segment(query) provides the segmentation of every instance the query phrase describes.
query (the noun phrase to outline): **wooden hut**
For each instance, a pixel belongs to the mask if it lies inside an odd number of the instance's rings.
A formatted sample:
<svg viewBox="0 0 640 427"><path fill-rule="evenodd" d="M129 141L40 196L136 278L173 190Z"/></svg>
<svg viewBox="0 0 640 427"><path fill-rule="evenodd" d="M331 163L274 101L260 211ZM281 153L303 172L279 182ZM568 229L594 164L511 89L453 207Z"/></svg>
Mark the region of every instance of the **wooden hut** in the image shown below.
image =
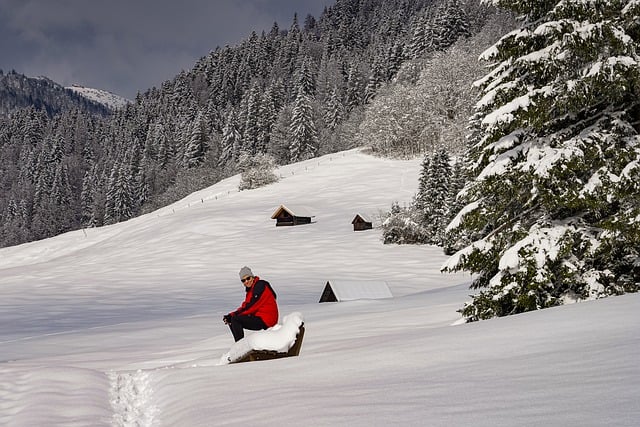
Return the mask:
<svg viewBox="0 0 640 427"><path fill-rule="evenodd" d="M337 281L331 280L326 282L325 287L319 301L320 303L327 302L333 302L348 301L362 299L372 299L393 298L391 292L386 282L378 280L358 281Z"/></svg>
<svg viewBox="0 0 640 427"><path fill-rule="evenodd" d="M311 224L313 215L309 213L308 209L301 207L297 207L293 209L284 205L280 205L275 211L271 217L271 219L276 219L276 226L289 226L305 224Z"/></svg>
<svg viewBox="0 0 640 427"><path fill-rule="evenodd" d="M356 215L352 221L354 231L361 231L365 230L372 229L372 221L371 221L366 217L365 216L360 214L356 214Z"/></svg>

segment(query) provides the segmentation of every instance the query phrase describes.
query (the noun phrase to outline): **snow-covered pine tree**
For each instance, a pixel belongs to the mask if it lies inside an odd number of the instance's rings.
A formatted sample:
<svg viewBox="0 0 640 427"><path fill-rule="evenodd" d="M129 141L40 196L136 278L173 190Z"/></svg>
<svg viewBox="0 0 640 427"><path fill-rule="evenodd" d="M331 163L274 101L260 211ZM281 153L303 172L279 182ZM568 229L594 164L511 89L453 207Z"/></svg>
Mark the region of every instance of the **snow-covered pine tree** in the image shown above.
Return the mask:
<svg viewBox="0 0 640 427"><path fill-rule="evenodd" d="M154 143L157 147L157 162L161 169L165 169L170 163L175 154L171 141L170 141L165 128L162 124L156 124L154 127Z"/></svg>
<svg viewBox="0 0 640 427"><path fill-rule="evenodd" d="M81 222L82 227L95 227L103 225L104 215L106 200L105 188L107 188L109 181L105 173L101 174L94 163L89 170L85 173L82 183L82 192L80 196Z"/></svg>
<svg viewBox="0 0 640 427"><path fill-rule="evenodd" d="M81 210L81 222L83 226L95 226L95 219L92 215L93 211L93 207L95 200L95 188L97 184L95 177L95 164L90 169L85 172L82 183L82 191L80 196Z"/></svg>
<svg viewBox="0 0 640 427"><path fill-rule="evenodd" d="M348 111L351 111L359 106L363 103L364 89L363 77L362 74L354 64L349 69L347 80L346 95L346 107Z"/></svg>
<svg viewBox="0 0 640 427"><path fill-rule="evenodd" d="M236 120L234 111L231 109L226 118L224 127L223 129L221 145L221 152L218 163L221 166L234 161L239 155L239 150L241 146L241 135L237 128Z"/></svg>
<svg viewBox="0 0 640 427"><path fill-rule="evenodd" d="M327 126L330 130L335 130L344 118L344 108L340 99L337 88L334 87L328 100L324 115L324 119Z"/></svg>
<svg viewBox="0 0 640 427"><path fill-rule="evenodd" d="M47 205L51 210L49 214L56 233L62 233L70 230L75 219L74 211L72 206L73 200L72 192L69 180L68 168L64 162L59 162L56 167L54 178L50 192L48 196L49 199Z"/></svg>
<svg viewBox="0 0 640 427"><path fill-rule="evenodd" d="M385 76L386 72L384 68L383 62L383 58L379 54L374 60L372 65L370 74L369 79L365 88L364 99L364 104L370 103L375 96L378 90L386 80Z"/></svg>
<svg viewBox="0 0 640 427"><path fill-rule="evenodd" d="M257 152L262 153L267 152L270 144L270 137L274 123L276 122L278 112L276 106L276 102L274 92L274 87L270 86L265 92L261 103L257 125L259 129L256 150Z"/></svg>
<svg viewBox="0 0 640 427"><path fill-rule="evenodd" d="M49 194L49 198L52 204L62 206L69 206L72 200L72 193L69 182L68 169L65 163L59 162L56 166L54 178L51 189Z"/></svg>
<svg viewBox="0 0 640 427"><path fill-rule="evenodd" d="M640 83L639 30L640 2L611 0L570 0L535 2L520 0L493 0L495 5L513 10L524 18L522 27L506 35L482 55L485 59L495 61L494 69L476 84L485 92L476 107L481 116L479 137L470 154L474 163L474 178L464 191L468 203L450 224L452 231L474 236L473 243L456 253L442 268L446 271L465 270L476 273L472 288L482 290L460 311L470 321L554 306L568 300L596 298L638 290L640 283Z"/></svg>
<svg viewBox="0 0 640 427"><path fill-rule="evenodd" d="M205 129L205 123L203 113L198 113L197 117L190 126L190 134L187 146L184 155L183 163L186 167L190 168L199 166L204 160L205 155L208 149L207 136Z"/></svg>
<svg viewBox="0 0 640 427"><path fill-rule="evenodd" d="M246 110L244 116L245 120L244 124L242 137L243 141L243 146L247 152L254 154L257 152L258 140L260 132L258 125L260 120L261 98L261 89L258 84L254 82L249 92L246 103Z"/></svg>
<svg viewBox="0 0 640 427"><path fill-rule="evenodd" d="M422 161L421 166L421 170L419 178L418 189L415 197L414 204L414 208L420 211L423 211L425 207L429 202L427 198L428 184L430 172L431 158L430 154L425 154Z"/></svg>
<svg viewBox="0 0 640 427"><path fill-rule="evenodd" d="M290 156L292 163L314 157L317 150L318 141L317 132L315 126L311 101L302 88L299 88L297 97L293 108L289 132L290 136Z"/></svg>
<svg viewBox="0 0 640 427"><path fill-rule="evenodd" d="M109 180L106 200L105 205L105 211L104 224L110 224L115 223L129 219L132 215L132 211L133 201L131 197L131 186L132 178L129 174L125 166L117 164L113 166Z"/></svg>
<svg viewBox="0 0 640 427"><path fill-rule="evenodd" d="M436 9L432 34L431 48L434 50L445 50L451 46L461 37L466 37L470 36L468 19L461 6L459 0L445 0Z"/></svg>
<svg viewBox="0 0 640 427"><path fill-rule="evenodd" d="M421 221L425 239L422 243L427 243L441 245L443 241L443 237L447 222L448 216L449 187L451 176L450 158L445 150L441 148L432 155L430 160L428 169L425 173L426 179L422 195L420 196L422 200L422 209L419 209L417 213Z"/></svg>
<svg viewBox="0 0 640 427"><path fill-rule="evenodd" d="M286 106L279 112L271 129L270 140L270 144L267 151L274 158L278 164L286 164L290 162L291 151L290 150L290 135L291 129L292 107Z"/></svg>
<svg viewBox="0 0 640 427"><path fill-rule="evenodd" d="M398 72L401 67L403 61L404 55L403 51L404 47L404 43L396 42L392 47L387 50L386 61L385 63L387 68L386 71L386 80L391 80Z"/></svg>
<svg viewBox="0 0 640 427"><path fill-rule="evenodd" d="M444 223L445 226L451 222L456 215L464 206L464 202L462 197L457 196L463 190L466 180L466 171L463 159L459 158L454 162L449 185L449 190L446 204L447 206L446 220ZM446 255L451 255L465 246L467 242L466 236L448 232L446 227L445 227L440 244L443 248Z"/></svg>
<svg viewBox="0 0 640 427"><path fill-rule="evenodd" d="M311 66L312 60L308 57L304 56L300 61L300 65L295 74L294 79L295 83L295 87L302 89L306 95L311 96L315 94L316 90L316 86L314 74L312 71Z"/></svg>
<svg viewBox="0 0 640 427"><path fill-rule="evenodd" d="M426 12L423 12L414 24L412 35L408 43L407 49L409 53L410 58L414 59L420 57L427 49L428 45L431 40L427 38L427 28L430 23Z"/></svg>

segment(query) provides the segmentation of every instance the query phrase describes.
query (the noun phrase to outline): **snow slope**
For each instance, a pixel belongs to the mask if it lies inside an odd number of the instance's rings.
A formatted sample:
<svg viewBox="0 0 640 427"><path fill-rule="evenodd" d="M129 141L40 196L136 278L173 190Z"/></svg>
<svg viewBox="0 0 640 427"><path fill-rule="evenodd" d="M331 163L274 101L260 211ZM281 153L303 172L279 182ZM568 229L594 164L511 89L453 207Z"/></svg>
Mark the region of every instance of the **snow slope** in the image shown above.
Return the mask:
<svg viewBox="0 0 640 427"><path fill-rule="evenodd" d="M442 275L438 269L447 259L436 247L382 245L379 229L353 233L351 221L357 212L374 218L395 200L408 203L416 190L420 162L373 158L354 150L283 167L280 182L260 189L237 192L238 175L157 211L121 224L74 232L0 251L0 426L217 426L234 425L377 426L395 425L554 426L640 425L637 391L640 385L638 315L640 295L628 295L469 324L455 324L461 319L457 311L468 298L470 278L465 274ZM303 313L306 331L300 357L221 366L218 362L234 343L220 317L238 306L244 297L237 271L245 264L276 288L282 317L293 312ZM394 298L318 304L326 280L386 280ZM313 224L295 227L275 227L271 215L280 204L304 205L316 216Z"/></svg>
<svg viewBox="0 0 640 427"><path fill-rule="evenodd" d="M85 87L80 85L73 85L65 88L75 92L93 101L104 105L111 109L117 109L123 107L132 101L125 98L107 91L99 89Z"/></svg>

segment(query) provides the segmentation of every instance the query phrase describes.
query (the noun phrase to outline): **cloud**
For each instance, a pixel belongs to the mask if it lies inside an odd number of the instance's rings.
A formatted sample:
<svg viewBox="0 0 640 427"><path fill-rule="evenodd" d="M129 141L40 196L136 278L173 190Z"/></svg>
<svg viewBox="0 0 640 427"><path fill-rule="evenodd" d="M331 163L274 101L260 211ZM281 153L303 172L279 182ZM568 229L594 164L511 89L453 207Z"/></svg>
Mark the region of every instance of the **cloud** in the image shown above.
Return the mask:
<svg viewBox="0 0 640 427"><path fill-rule="evenodd" d="M46 76L64 85L75 83L108 90L133 99L137 91L143 91L173 77L182 70L190 69L197 59L219 46L236 45L253 31L268 31L275 21L282 28L288 28L296 11L301 22L308 13L318 17L325 5L330 5L334 1L256 0L214 0L112 0L108 1L86 0L3 0L0 4L0 68L6 71L14 69L29 76Z"/></svg>

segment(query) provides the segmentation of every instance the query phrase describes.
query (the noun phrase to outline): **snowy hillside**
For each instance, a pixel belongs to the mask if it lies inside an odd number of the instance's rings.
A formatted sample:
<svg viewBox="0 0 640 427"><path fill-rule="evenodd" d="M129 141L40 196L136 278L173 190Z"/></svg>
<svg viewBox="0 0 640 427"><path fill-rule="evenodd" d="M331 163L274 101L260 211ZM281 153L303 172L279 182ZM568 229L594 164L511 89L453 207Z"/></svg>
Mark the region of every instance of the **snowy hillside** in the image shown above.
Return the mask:
<svg viewBox="0 0 640 427"><path fill-rule="evenodd" d="M73 85L65 88L75 92L95 102L105 105L111 109L116 109L122 107L131 101L125 98L107 91L98 89L85 87L80 85Z"/></svg>
<svg viewBox="0 0 640 427"><path fill-rule="evenodd" d="M357 212L374 218L394 201L408 204L417 187L420 161L381 160L353 150L280 168L281 181L260 189L238 192L238 175L155 212L112 226L73 232L41 241L0 250L0 426L211 426L240 425L365 426L534 426L635 426L640 424L638 404L640 336L637 326L640 295L633 294L470 324L460 324L458 310L468 298L470 278L466 274L442 275L438 269L447 259L437 247L382 245L379 229L353 233L351 222ZM219 359L234 343L220 317L238 306L245 295L237 271L246 264L277 290L281 317L299 311L304 317L306 333L299 357L221 366ZM364 281L387 281L394 298L318 304L327 280ZM280 204L303 206L315 216L312 224L294 227L276 227L270 216Z"/></svg>

